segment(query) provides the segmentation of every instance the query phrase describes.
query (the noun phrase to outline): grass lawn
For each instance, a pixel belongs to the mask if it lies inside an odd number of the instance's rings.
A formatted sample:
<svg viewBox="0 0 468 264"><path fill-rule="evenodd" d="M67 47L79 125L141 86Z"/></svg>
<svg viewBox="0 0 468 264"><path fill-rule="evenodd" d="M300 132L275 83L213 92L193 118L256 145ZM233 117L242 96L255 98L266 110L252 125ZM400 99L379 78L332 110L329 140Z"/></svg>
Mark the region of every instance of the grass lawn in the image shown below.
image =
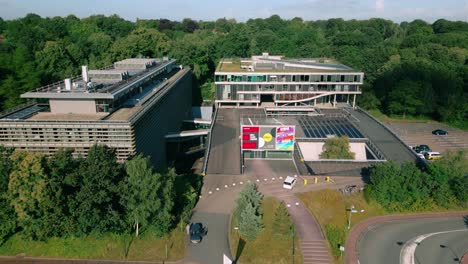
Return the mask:
<svg viewBox="0 0 468 264"><path fill-rule="evenodd" d="M285 236L281 237L275 236L272 229L275 211L280 202L275 198L265 198L262 203L263 213L264 211L263 222L264 228L255 241L251 242L247 241L239 257L238 262L245 264L251 263L260 264L268 264L273 263L277 264L288 263L292 263L292 248L293 242L291 236ZM239 238L238 234L234 229L235 223L231 224L230 244L233 257L237 256L236 255ZM296 236L295 245L295 256L294 263L298 264L302 263L302 257L300 250L298 238Z"/></svg>
<svg viewBox="0 0 468 264"><path fill-rule="evenodd" d="M0 255L15 255L24 253L27 256L56 257L65 258L102 259L108 259L125 260L125 245L131 241L127 259L132 260L137 260L160 261L165 260L166 242L168 250L168 260L178 260L183 258L185 254L185 235L183 230L175 229L168 235L162 238L157 238L148 233L140 235L140 239L133 239L134 235L127 235L105 234L100 237L92 236L79 237L53 238L43 241L35 241L25 240L17 235L13 236L0 247Z"/></svg>
<svg viewBox="0 0 468 264"><path fill-rule="evenodd" d="M353 205L359 212L352 215L352 224L350 228L359 222L371 217L387 214L386 212L378 203L374 202L368 203L364 198L362 193L355 194L347 196L343 196L337 191L327 189L322 191L297 194L298 196L313 214L321 226L322 229L326 235L335 258L335 263L341 263L340 254L338 244L344 245L348 233L347 224L349 213L346 209ZM363 214L359 211L363 209Z"/></svg>

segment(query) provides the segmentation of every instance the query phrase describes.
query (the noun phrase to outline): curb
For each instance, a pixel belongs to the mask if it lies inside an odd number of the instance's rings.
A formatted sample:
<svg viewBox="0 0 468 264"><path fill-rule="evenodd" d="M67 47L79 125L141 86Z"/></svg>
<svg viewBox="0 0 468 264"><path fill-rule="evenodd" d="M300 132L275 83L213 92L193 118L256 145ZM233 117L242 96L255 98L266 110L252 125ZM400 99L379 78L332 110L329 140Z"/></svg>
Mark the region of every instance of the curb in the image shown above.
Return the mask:
<svg viewBox="0 0 468 264"><path fill-rule="evenodd" d="M357 224L351 231L348 236L346 240L345 249L345 264L354 264L358 263L356 248L356 244L362 235L366 231L369 226L379 224L385 222L397 220L413 219L430 218L437 218L456 217L468 215L468 211L459 211L455 212L449 212L427 213L414 214L392 215L380 216L367 219Z"/></svg>

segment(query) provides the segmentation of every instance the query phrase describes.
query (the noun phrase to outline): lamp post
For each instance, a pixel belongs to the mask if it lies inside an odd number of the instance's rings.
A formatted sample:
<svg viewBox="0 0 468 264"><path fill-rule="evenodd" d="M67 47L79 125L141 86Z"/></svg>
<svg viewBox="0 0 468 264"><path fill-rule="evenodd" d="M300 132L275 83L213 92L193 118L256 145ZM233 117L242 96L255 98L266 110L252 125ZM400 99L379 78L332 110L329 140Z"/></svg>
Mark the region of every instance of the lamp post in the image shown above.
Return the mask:
<svg viewBox="0 0 468 264"><path fill-rule="evenodd" d="M353 213L357 213L360 212L357 210L353 208L355 208L354 205L351 205L351 207L347 209L345 209L349 211L348 224L348 226L347 227L349 231L351 224L351 218ZM362 214L365 210L363 209L361 210L360 211Z"/></svg>

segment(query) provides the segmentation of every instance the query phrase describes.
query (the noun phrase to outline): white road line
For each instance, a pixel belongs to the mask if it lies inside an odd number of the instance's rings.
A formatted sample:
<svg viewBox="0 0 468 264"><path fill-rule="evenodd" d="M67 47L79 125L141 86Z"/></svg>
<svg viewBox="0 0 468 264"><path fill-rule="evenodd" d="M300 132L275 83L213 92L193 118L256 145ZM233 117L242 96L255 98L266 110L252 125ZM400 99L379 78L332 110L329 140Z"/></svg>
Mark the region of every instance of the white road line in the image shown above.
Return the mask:
<svg viewBox="0 0 468 264"><path fill-rule="evenodd" d="M410 240L404 244L400 252L400 264L415 264L415 252L418 245L425 239L432 236L440 234L444 234L447 233L468 231L467 229L460 229L458 230L453 230L441 232L430 233L418 236Z"/></svg>

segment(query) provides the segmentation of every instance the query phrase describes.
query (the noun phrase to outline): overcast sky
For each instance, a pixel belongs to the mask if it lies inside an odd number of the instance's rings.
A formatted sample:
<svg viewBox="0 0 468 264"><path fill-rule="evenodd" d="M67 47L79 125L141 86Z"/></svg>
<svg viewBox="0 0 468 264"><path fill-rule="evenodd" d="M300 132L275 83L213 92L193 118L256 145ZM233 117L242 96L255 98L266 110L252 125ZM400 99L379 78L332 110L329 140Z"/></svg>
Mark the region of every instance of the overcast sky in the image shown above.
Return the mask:
<svg viewBox="0 0 468 264"><path fill-rule="evenodd" d="M191 18L197 20L215 20L219 18L234 18L238 21L245 21L251 18L265 18L275 14L279 15L283 18L288 19L299 16L305 20L316 20L340 17L346 19L365 19L373 17L382 17L397 22L421 19L432 22L440 18L468 21L468 0L319 0L237 0L233 1L225 0L94 0L0 0L0 17L6 20L22 17L29 13L34 13L43 17L64 16L71 14L81 17L87 17L94 14L102 14L107 15L116 14L128 20L134 21L138 18L150 19L167 18L173 20L181 20L185 18Z"/></svg>

